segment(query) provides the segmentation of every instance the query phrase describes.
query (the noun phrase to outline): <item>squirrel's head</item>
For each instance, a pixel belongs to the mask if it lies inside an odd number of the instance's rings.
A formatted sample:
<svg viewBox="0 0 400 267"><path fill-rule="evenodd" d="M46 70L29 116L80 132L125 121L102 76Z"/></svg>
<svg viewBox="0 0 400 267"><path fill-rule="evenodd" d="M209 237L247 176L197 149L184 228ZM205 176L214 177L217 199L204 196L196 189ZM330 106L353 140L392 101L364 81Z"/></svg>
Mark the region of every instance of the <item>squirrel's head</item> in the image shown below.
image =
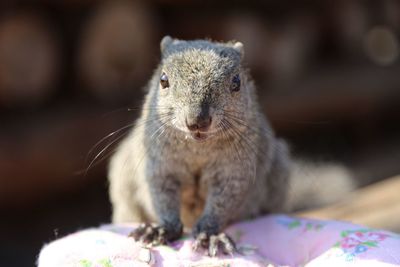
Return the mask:
<svg viewBox="0 0 400 267"><path fill-rule="evenodd" d="M188 41L179 40L166 36L161 42L162 59L160 68L157 72L158 92L157 105L163 109L168 109L173 115L172 123L174 127L186 133L187 136L199 141L218 133L225 127L224 118L228 113L232 116L238 117L246 110L248 103L248 96L246 92L245 73L241 66L243 55L243 45L239 42L220 43L202 40Z"/></svg>

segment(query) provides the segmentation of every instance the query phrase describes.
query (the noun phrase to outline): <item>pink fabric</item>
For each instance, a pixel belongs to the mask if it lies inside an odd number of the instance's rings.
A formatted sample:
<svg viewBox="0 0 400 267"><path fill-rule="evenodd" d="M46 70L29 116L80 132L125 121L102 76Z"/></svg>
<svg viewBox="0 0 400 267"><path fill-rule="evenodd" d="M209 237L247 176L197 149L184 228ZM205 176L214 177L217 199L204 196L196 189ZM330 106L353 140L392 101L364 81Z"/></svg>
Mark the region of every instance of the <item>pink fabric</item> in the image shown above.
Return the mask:
<svg viewBox="0 0 400 267"><path fill-rule="evenodd" d="M321 266L400 266L400 236L394 233L336 221L323 221L291 217L283 215L273 215L233 225L226 230L236 242L241 253L233 256L220 256L216 258L211 258L201 253L195 253L191 250L192 238L187 236L167 246L161 246L148 249L143 247L127 236L135 227L135 225L105 225L95 229L89 229L77 232L55 241L45 246L40 253L38 261L39 267L69 266L96 267L137 266L182 266L201 267L212 266L216 267L239 266L245 267L272 266L306 266L310 267Z"/></svg>

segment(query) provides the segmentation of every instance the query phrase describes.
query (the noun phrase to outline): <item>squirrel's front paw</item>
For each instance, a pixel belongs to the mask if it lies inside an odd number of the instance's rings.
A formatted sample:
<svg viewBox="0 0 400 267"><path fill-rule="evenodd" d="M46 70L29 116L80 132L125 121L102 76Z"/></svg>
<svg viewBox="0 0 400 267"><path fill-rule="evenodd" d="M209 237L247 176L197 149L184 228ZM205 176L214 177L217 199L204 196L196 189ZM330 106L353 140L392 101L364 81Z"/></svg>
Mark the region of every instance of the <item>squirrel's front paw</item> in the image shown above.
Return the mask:
<svg viewBox="0 0 400 267"><path fill-rule="evenodd" d="M235 252L237 252L237 250L234 242L227 234L223 233L221 233L217 235L209 235L205 232L201 232L196 236L195 241L193 244L193 250L197 251L201 248L208 250L208 255L212 257L215 257L220 249L224 254L228 254L231 255Z"/></svg>
<svg viewBox="0 0 400 267"><path fill-rule="evenodd" d="M173 228L170 227L153 225L146 223L141 225L136 229L129 234L129 236L142 243L156 246L157 245L162 245L168 242L173 241L177 239L182 235L183 227L181 224Z"/></svg>
<svg viewBox="0 0 400 267"><path fill-rule="evenodd" d="M218 252L222 250L223 253L231 255L237 251L234 241L230 237L224 233L220 232L220 229L218 221L214 216L204 215L197 223L193 229L193 233L195 237L195 240L193 244L193 250L197 251L201 248L208 250L208 255L212 257L216 256Z"/></svg>

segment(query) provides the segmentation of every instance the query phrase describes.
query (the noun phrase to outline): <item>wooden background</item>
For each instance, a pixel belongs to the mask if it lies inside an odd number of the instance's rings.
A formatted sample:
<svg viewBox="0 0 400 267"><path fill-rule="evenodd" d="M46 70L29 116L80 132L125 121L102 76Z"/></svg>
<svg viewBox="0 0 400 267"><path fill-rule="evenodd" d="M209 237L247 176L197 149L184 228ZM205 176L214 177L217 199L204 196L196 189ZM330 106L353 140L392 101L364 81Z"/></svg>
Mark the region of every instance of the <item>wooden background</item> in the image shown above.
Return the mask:
<svg viewBox="0 0 400 267"><path fill-rule="evenodd" d="M90 163L112 140L108 140L91 150L101 138L132 122L137 116L135 109L140 105L144 87L158 61L159 53L159 40L166 34L181 38L211 38L217 40L241 40L245 47L245 60L255 78L262 104L278 134L289 141L296 156L341 162L355 173L359 186L367 185L400 173L400 66L399 62L400 2L395 0L369 1L346 0L326 1L307 0L293 1L243 1L156 0L148 1L42 0L19 1L0 2L0 210L3 218L0 223L1 234L8 246L0 247L1 266L30 266L43 243L82 227L93 226L109 220L110 208L106 191L106 156L113 150L112 145L95 162L94 166L87 170ZM384 217L394 229L400 224L397 216ZM385 195L390 186L380 187L377 195ZM340 216L332 210L322 216ZM27 257L18 257L23 250Z"/></svg>

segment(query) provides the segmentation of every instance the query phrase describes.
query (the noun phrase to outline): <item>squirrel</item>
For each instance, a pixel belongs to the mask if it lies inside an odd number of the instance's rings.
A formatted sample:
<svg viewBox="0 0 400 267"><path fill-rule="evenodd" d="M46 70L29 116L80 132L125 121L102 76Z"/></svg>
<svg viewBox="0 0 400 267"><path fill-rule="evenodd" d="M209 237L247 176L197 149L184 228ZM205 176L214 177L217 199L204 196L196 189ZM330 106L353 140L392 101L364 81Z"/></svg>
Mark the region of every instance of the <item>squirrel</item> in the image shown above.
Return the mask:
<svg viewBox="0 0 400 267"><path fill-rule="evenodd" d="M292 162L286 142L277 137L259 106L254 83L243 64L244 50L241 42L216 42L205 40L184 41L165 36L161 42L161 62L151 78L141 113L132 131L121 143L111 160L109 171L110 197L113 208L113 222L146 222L131 234L137 240L155 245L167 243L180 238L184 227L190 227L195 240L193 250L206 249L211 257L221 251L228 255L236 251L234 241L222 231L230 223L270 213L286 211Z"/></svg>

